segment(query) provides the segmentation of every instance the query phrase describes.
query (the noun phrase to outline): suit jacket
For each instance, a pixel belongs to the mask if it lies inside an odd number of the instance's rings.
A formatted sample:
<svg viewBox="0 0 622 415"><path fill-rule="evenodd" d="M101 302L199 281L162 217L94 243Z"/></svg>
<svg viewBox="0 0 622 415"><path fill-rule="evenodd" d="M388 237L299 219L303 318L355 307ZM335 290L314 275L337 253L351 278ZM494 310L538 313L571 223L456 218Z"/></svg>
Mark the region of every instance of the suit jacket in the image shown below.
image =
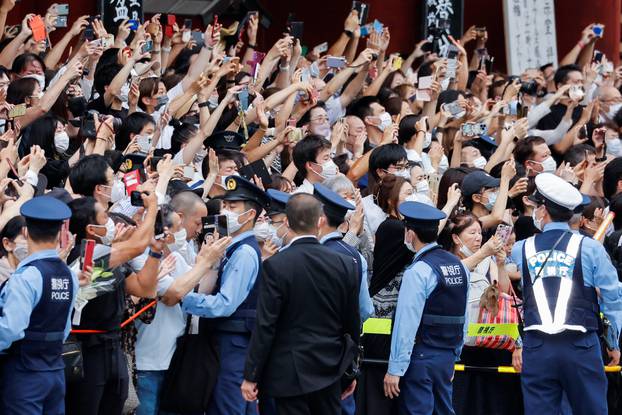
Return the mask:
<svg viewBox="0 0 622 415"><path fill-rule="evenodd" d="M313 237L306 237L295 241L292 245L264 262L257 311L257 319L247 355L244 376L246 380L259 383L259 388L269 396L282 397L302 395L325 388L338 380L352 362L359 341L360 321L358 298L359 284L357 265L353 259L323 246ZM346 333L350 335L352 340L345 338Z"/></svg>

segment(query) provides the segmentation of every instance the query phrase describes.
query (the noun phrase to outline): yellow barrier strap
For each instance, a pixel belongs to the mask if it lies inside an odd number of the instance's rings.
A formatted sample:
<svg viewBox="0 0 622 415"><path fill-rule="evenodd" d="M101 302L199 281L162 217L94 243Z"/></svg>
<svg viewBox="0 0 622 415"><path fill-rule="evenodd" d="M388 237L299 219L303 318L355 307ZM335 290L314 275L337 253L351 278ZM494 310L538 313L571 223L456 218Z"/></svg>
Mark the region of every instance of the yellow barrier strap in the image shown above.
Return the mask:
<svg viewBox="0 0 622 415"><path fill-rule="evenodd" d="M508 336L516 340L519 336L518 325L513 323L494 324L474 323L469 323L467 333L471 337L478 337L501 336Z"/></svg>
<svg viewBox="0 0 622 415"><path fill-rule="evenodd" d="M465 365L463 364L455 364L454 370L457 371L464 371L465 369Z"/></svg>
<svg viewBox="0 0 622 415"><path fill-rule="evenodd" d="M391 335L391 319L377 318L369 318L364 322L363 327L363 334L370 334Z"/></svg>

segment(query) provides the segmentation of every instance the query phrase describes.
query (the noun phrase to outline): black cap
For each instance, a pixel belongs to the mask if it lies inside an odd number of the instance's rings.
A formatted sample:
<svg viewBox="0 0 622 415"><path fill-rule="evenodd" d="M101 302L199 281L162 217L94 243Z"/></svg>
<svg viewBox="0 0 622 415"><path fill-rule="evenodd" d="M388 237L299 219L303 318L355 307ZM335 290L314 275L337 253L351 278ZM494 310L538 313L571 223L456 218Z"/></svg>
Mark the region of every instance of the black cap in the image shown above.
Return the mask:
<svg viewBox="0 0 622 415"><path fill-rule="evenodd" d="M225 186L226 192L222 199L222 200L237 201L249 201L254 202L265 208L269 205L269 198L266 193L254 184L241 176L228 176L225 180Z"/></svg>
<svg viewBox="0 0 622 415"><path fill-rule="evenodd" d="M55 187L49 192L44 195L51 197L52 197L61 201L65 203L65 204L69 204L73 199L69 192L66 189L58 187Z"/></svg>
<svg viewBox="0 0 622 415"><path fill-rule="evenodd" d="M244 136L236 132L230 131L219 131L206 138L204 142L205 147L209 148L213 148L214 150L225 149L237 150L237 151L241 150L242 146L244 143Z"/></svg>
<svg viewBox="0 0 622 415"><path fill-rule="evenodd" d="M348 202L338 194L321 184L318 183L314 185L314 195L323 205L324 210L326 214L336 218L344 218L347 212L356 208Z"/></svg>
<svg viewBox="0 0 622 415"><path fill-rule="evenodd" d="M268 216L285 213L286 209L286 205L291 195L288 193L280 191L273 189L269 189L265 192L270 199L269 204L267 211Z"/></svg>
<svg viewBox="0 0 622 415"><path fill-rule="evenodd" d="M143 167L145 159L146 159L146 155L142 154L135 153L131 153L124 156L123 160L119 169L124 172L129 172Z"/></svg>
<svg viewBox="0 0 622 415"><path fill-rule="evenodd" d="M167 189L167 193L172 197L182 192L192 192L196 194L201 198L203 194L203 187L199 186L195 188L190 187L187 183L181 180L170 180Z"/></svg>
<svg viewBox="0 0 622 415"><path fill-rule="evenodd" d="M499 187L500 183L500 179L492 177L484 171L479 170L470 173L465 176L462 183L462 192L464 196L470 196L479 192L483 188L492 188Z"/></svg>

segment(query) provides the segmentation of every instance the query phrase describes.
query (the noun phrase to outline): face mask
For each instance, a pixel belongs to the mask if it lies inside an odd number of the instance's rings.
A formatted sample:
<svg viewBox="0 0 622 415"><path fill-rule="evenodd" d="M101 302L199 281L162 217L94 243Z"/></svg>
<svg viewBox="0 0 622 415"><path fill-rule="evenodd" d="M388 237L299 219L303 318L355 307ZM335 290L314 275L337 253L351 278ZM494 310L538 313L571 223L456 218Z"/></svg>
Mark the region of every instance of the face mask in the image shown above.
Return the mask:
<svg viewBox="0 0 622 415"><path fill-rule="evenodd" d="M331 133L330 125L326 124L321 124L323 125L315 126L314 129L314 134L320 135L321 136L327 139L330 139Z"/></svg>
<svg viewBox="0 0 622 415"><path fill-rule="evenodd" d="M45 77L44 75L36 74L32 74L30 75L24 76L24 78L30 78L35 79L38 83L40 87L40 88L42 92L45 88Z"/></svg>
<svg viewBox="0 0 622 415"><path fill-rule="evenodd" d="M138 145L141 153L149 153L152 144L153 136L154 135L137 135L136 138L136 142Z"/></svg>
<svg viewBox="0 0 622 415"><path fill-rule="evenodd" d="M622 150L622 143L620 139L621 138L612 138L614 139L610 139L606 140L607 152L607 153L617 157L620 153Z"/></svg>
<svg viewBox="0 0 622 415"><path fill-rule="evenodd" d="M28 256L28 247L26 243L16 243L16 245L13 251L12 252L16 259L20 262Z"/></svg>
<svg viewBox="0 0 622 415"><path fill-rule="evenodd" d="M417 195L413 193L413 194L408 195L404 200L404 202L417 202Z"/></svg>
<svg viewBox="0 0 622 415"><path fill-rule="evenodd" d="M130 86L128 83L125 83L121 88L118 96L119 100L124 103L128 102L129 98Z"/></svg>
<svg viewBox="0 0 622 415"><path fill-rule="evenodd" d="M448 159L446 155L443 155L439 164L438 169L438 173L442 175L449 167L449 163Z"/></svg>
<svg viewBox="0 0 622 415"><path fill-rule="evenodd" d="M194 155L193 160L194 163L198 164L202 163L207 154L207 149L204 148Z"/></svg>
<svg viewBox="0 0 622 415"><path fill-rule="evenodd" d="M496 192L492 193L489 193L487 196L488 201L486 202L485 207L488 211L491 211L493 208L497 199L498 193Z"/></svg>
<svg viewBox="0 0 622 415"><path fill-rule="evenodd" d="M285 223L283 223L276 228L272 237L272 243L276 245L276 246L280 248L283 245L285 236L286 236L289 231L285 232L286 233L282 236L278 236L278 233L281 228L281 227L285 226Z"/></svg>
<svg viewBox="0 0 622 415"><path fill-rule="evenodd" d="M517 115L518 113L518 106L519 102L517 100L513 100L508 103L509 113L511 115Z"/></svg>
<svg viewBox="0 0 622 415"><path fill-rule="evenodd" d="M426 194L426 196L429 191L429 185L427 181L426 180L422 180L415 185L415 188L417 193Z"/></svg>
<svg viewBox="0 0 622 415"><path fill-rule="evenodd" d="M87 108L87 99L83 96L78 97L72 97L68 99L68 108L75 117L80 117L86 112Z"/></svg>
<svg viewBox="0 0 622 415"><path fill-rule="evenodd" d="M158 110L167 104L168 104L169 100L168 96L166 95L162 95L157 98L157 103L155 109Z"/></svg>
<svg viewBox="0 0 622 415"><path fill-rule="evenodd" d="M105 227L107 233L103 236L99 236L101 243L104 245L110 246L111 245L114 238L116 232L115 225L112 219L108 218L108 219L105 225L92 225L90 226L99 227Z"/></svg>
<svg viewBox="0 0 622 415"><path fill-rule="evenodd" d="M611 105L609 108L609 112L608 113L607 112L608 118L613 119L619 110L622 109L622 103L618 103L618 104Z"/></svg>
<svg viewBox="0 0 622 415"><path fill-rule="evenodd" d="M410 180L410 171L407 169L401 169L403 170L399 170L392 174L397 177L401 177L407 180Z"/></svg>
<svg viewBox="0 0 622 415"><path fill-rule="evenodd" d="M221 176L220 183L221 186L226 189L226 178L230 176ZM240 173L236 172L230 175L231 176L239 176L239 174Z"/></svg>
<svg viewBox="0 0 622 415"><path fill-rule="evenodd" d="M413 253L416 253L416 250L412 244L406 240L406 236L404 239L404 244L407 248L407 249Z"/></svg>
<svg viewBox="0 0 622 415"><path fill-rule="evenodd" d="M472 161L474 167L481 169L484 169L485 165L486 167L487 162L486 158L482 156L480 156L478 157Z"/></svg>
<svg viewBox="0 0 622 415"><path fill-rule="evenodd" d="M532 219L535 227L540 231L542 231L543 226L542 225L542 221L537 219L536 212L537 208L532 211Z"/></svg>
<svg viewBox="0 0 622 415"><path fill-rule="evenodd" d="M126 196L124 184L120 181L119 180L115 180L112 187L111 191L110 198L111 203L115 203L122 199Z"/></svg>
<svg viewBox="0 0 622 415"><path fill-rule="evenodd" d="M266 222L262 222L256 224L254 228L254 232L255 236L258 240L263 241L271 240L276 233L276 229L270 224Z"/></svg>
<svg viewBox="0 0 622 415"><path fill-rule="evenodd" d="M390 114L388 112L384 112L379 116L380 120L380 124L376 127L381 131L383 131L391 125L392 121Z"/></svg>
<svg viewBox="0 0 622 415"><path fill-rule="evenodd" d="M186 245L187 233L185 228L183 228L177 232L173 234L175 241L173 244L168 244L168 247L171 252L174 252L182 250Z"/></svg>
<svg viewBox="0 0 622 415"><path fill-rule="evenodd" d="M460 248L460 252L463 256L468 258L469 257L473 255L474 255L473 251L470 249L460 240L460 241L462 244L462 246Z"/></svg>
<svg viewBox="0 0 622 415"><path fill-rule="evenodd" d="M68 150L69 146L69 142L70 140L68 135L67 132L59 132L54 134L54 144L56 149L58 153L64 153Z"/></svg>
<svg viewBox="0 0 622 415"><path fill-rule="evenodd" d="M338 174L338 168L336 164L331 160L328 160L322 164L317 164L322 167L322 171L319 175L325 180L328 180L333 178L334 177Z"/></svg>
<svg viewBox="0 0 622 415"><path fill-rule="evenodd" d="M210 110L215 109L218 105L219 101L219 98L217 94L212 94L208 99L208 106Z"/></svg>
<svg viewBox="0 0 622 415"><path fill-rule="evenodd" d="M242 222L244 223L239 223L239 217L249 212L251 210L248 210L242 213L238 213L232 212L228 210L221 210L221 214L226 215L228 231L231 234L236 232L249 220Z"/></svg>
<svg viewBox="0 0 622 415"><path fill-rule="evenodd" d="M431 145L432 139L432 135L430 132L426 132L423 144L423 148L425 149L427 148Z"/></svg>
<svg viewBox="0 0 622 415"><path fill-rule="evenodd" d="M557 167L556 163L553 157L549 156L548 158L544 160L541 164L543 168L543 173L553 173L556 171Z"/></svg>

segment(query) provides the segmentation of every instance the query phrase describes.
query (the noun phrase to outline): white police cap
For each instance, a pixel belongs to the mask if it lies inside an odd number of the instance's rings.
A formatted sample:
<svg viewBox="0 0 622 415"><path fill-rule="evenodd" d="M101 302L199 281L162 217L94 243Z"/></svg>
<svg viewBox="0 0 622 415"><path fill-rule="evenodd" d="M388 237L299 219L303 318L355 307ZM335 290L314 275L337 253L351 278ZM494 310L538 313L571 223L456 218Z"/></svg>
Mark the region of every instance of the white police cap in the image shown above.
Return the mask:
<svg viewBox="0 0 622 415"><path fill-rule="evenodd" d="M535 181L537 192L544 198L564 208L571 210L573 210L583 202L582 194L572 185L565 180L551 173L541 173L536 176Z"/></svg>

